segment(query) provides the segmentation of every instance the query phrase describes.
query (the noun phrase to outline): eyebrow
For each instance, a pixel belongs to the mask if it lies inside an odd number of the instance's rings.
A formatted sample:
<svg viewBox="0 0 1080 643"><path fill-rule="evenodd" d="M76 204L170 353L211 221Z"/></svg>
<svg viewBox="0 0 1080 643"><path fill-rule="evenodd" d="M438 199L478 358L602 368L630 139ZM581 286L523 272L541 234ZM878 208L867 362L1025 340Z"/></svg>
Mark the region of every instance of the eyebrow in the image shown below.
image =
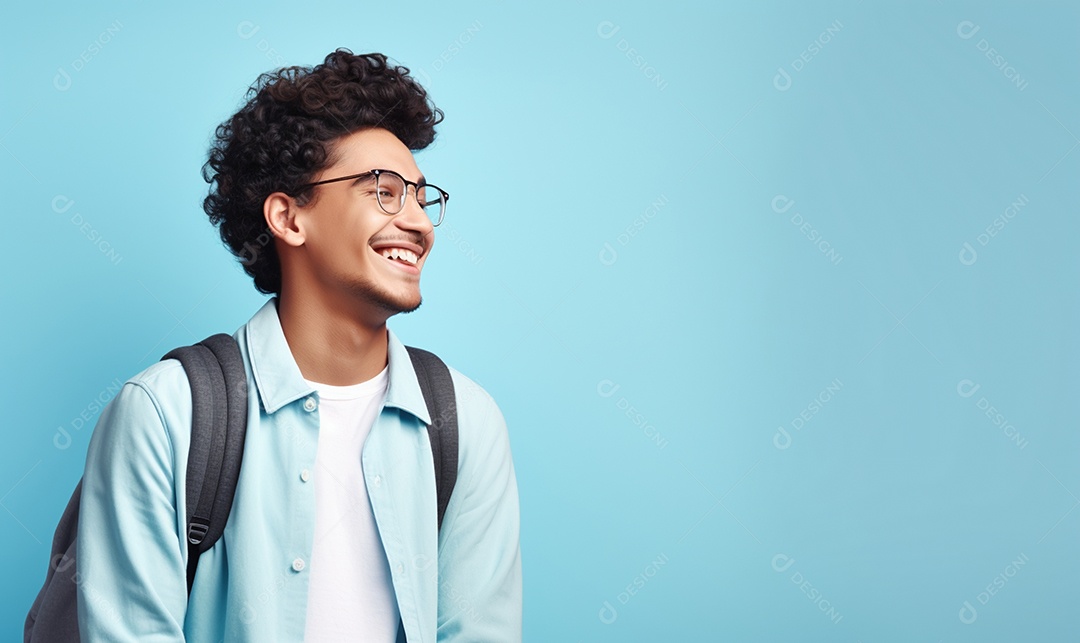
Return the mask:
<svg viewBox="0 0 1080 643"><path fill-rule="evenodd" d="M372 175L368 173L366 173L358 177L352 182L352 185L356 185L363 181L368 180ZM427 185L427 181L425 176L421 174L418 181L418 185L423 186Z"/></svg>

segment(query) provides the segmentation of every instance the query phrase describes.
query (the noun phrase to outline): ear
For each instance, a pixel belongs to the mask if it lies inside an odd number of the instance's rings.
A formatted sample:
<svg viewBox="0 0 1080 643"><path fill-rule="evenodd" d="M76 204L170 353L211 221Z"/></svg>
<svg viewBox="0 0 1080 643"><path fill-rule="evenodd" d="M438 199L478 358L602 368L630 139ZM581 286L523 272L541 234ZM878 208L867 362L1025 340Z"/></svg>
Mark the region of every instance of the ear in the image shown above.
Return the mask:
<svg viewBox="0 0 1080 643"><path fill-rule="evenodd" d="M288 245L297 247L304 244L305 235L299 210L293 198L281 192L271 193L265 200L263 209L266 222L273 235Z"/></svg>

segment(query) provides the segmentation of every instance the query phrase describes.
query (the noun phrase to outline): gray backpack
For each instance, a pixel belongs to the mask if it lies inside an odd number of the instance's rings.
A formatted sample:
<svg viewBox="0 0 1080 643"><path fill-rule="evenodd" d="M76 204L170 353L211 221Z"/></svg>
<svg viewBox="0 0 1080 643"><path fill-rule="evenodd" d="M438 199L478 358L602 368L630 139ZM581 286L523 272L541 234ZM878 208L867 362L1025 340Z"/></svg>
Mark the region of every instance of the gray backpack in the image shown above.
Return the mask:
<svg viewBox="0 0 1080 643"><path fill-rule="evenodd" d="M244 363L236 341L228 334L218 333L190 346L179 347L162 356L162 360L173 358L180 361L190 382L193 408L191 446L187 462L188 590L190 594L200 554L211 548L222 535L232 504L241 464L247 419L247 387ZM80 479L55 530L46 580L27 616L24 627L24 643L71 643L80 641L77 609L76 540L81 489ZM439 529L456 481L458 453L457 417L453 384L448 368L435 354L407 345L432 422L428 427L437 487L438 525ZM399 640L404 640L403 628L399 628Z"/></svg>

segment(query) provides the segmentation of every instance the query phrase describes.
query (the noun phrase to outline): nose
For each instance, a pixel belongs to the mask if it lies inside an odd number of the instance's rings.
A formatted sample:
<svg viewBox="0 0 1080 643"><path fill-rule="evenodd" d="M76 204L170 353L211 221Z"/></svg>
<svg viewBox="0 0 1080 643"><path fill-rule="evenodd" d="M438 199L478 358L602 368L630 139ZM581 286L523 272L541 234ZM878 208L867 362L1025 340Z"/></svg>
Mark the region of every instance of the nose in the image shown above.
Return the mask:
<svg viewBox="0 0 1080 643"><path fill-rule="evenodd" d="M399 212L394 216L395 220L407 228L419 231L422 235L426 236L432 232L434 228L433 223L427 213L420 205L417 192L415 186L406 186L406 193L405 204ZM413 192L409 194L410 189Z"/></svg>

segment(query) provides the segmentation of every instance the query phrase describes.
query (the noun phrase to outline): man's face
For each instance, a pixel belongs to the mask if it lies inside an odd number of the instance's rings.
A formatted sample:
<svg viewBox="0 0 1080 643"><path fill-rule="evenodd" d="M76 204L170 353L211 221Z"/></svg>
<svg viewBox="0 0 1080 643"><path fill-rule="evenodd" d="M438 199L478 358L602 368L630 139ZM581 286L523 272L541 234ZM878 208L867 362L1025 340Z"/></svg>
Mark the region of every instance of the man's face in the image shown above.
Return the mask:
<svg viewBox="0 0 1080 643"><path fill-rule="evenodd" d="M380 310L385 317L401 312L411 312L421 305L420 275L434 241L434 225L416 200L413 187L408 187L405 205L397 214L389 215L380 208L375 191L375 181L370 179L361 181L347 180L316 186L313 201L298 211L305 220L306 263L314 272L313 279L329 291L360 299ZM393 170L409 181L419 182L422 176L409 149L392 133L382 128L371 128L345 136L334 144L337 161L312 178L312 182L363 173L373 169ZM388 249L393 247L411 250L419 256L415 266L384 256Z"/></svg>

